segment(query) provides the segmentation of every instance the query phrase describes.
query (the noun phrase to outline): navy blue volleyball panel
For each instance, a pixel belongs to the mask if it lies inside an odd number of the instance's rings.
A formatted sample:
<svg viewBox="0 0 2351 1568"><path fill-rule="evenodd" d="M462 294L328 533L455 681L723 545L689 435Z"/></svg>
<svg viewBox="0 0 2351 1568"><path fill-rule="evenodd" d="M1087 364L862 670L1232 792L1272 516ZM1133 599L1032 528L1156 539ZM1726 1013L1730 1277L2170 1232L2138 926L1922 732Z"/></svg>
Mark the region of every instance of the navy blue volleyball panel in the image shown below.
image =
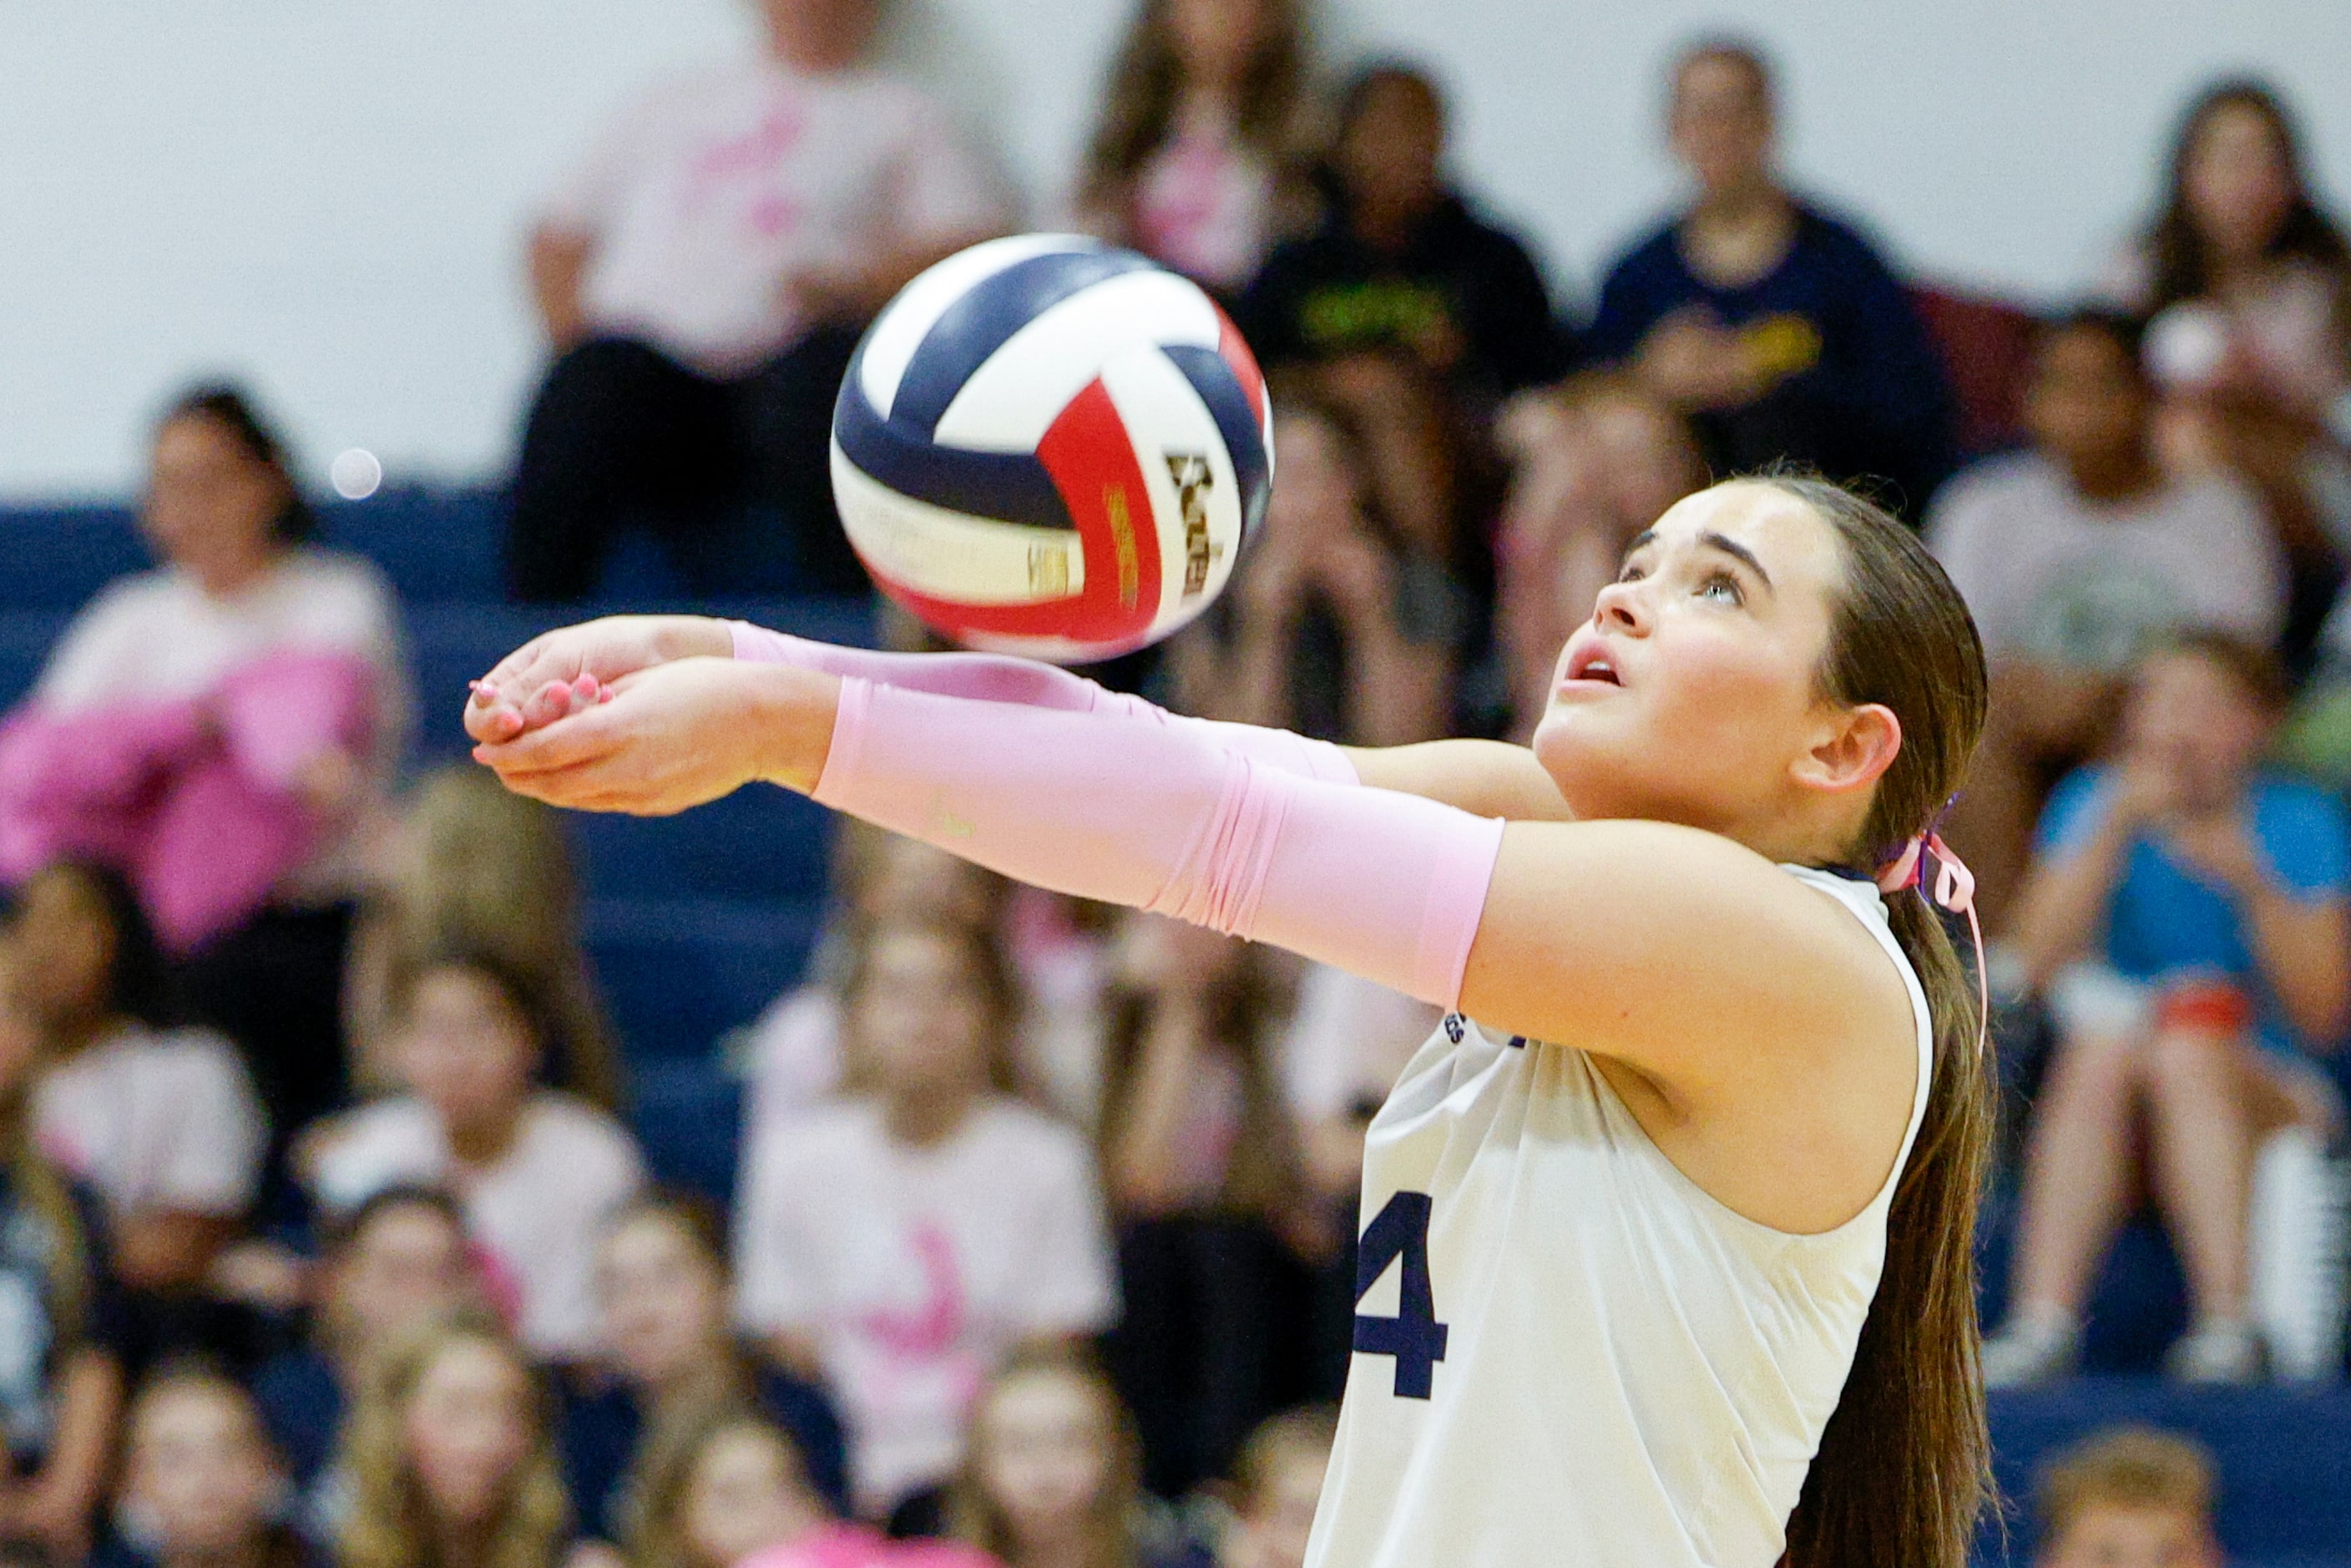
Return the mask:
<svg viewBox="0 0 2351 1568"><path fill-rule="evenodd" d="M1231 365L1213 349L1193 345L1164 345L1162 350L1193 386L1212 416L1234 467L1245 538L1259 526L1270 496L1269 464L1262 428Z"/></svg>
<svg viewBox="0 0 2351 1568"><path fill-rule="evenodd" d="M857 470L896 494L953 511L1016 523L1066 529L1075 528L1065 502L1043 464L1031 453L998 453L936 447L925 431L880 416L865 396L859 370L862 347L844 379L835 408L834 434L845 456Z"/></svg>
<svg viewBox="0 0 2351 1568"><path fill-rule="evenodd" d="M1133 252L1106 248L1097 251L1054 251L1027 258L982 279L935 320L908 362L892 403L890 420L928 436L969 377L1016 332L1059 302L1097 284L1124 274L1155 269L1155 264Z"/></svg>

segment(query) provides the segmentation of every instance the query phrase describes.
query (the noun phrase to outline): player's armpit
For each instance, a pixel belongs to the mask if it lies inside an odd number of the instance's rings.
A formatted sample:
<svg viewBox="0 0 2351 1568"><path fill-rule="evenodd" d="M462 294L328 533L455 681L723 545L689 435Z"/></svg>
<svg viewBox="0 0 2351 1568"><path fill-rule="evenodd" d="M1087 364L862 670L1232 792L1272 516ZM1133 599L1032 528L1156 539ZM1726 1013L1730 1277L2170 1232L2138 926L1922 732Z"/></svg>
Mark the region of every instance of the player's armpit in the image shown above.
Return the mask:
<svg viewBox="0 0 2351 1568"><path fill-rule="evenodd" d="M1569 821L1573 816L1549 775L1530 748L1492 741L1457 738L1387 748L1344 748L1363 784L1439 801L1482 817L1497 817L1514 821Z"/></svg>

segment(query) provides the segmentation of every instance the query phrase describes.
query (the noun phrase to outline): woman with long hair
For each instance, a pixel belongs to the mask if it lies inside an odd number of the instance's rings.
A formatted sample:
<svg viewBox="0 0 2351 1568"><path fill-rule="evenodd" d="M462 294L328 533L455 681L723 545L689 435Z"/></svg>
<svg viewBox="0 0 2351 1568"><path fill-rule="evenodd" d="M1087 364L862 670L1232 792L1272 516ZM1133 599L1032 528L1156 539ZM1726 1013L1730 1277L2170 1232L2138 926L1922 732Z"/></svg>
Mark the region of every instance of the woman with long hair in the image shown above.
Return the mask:
<svg viewBox="0 0 2351 1568"><path fill-rule="evenodd" d="M1873 504L1822 481L1766 474L1686 497L1642 534L1565 650L1531 747L1467 742L1350 752L1271 731L1182 719L1021 661L854 653L716 622L605 622L551 635L498 667L467 712L484 759L517 790L578 808L674 811L761 779L942 844L1019 879L1176 915L1347 968L1449 1009L1368 1131L1353 1361L1309 1563L1625 1563L1810 1568L1961 1564L1988 1488L1970 1241L1991 1117L1977 998L1936 908L1967 910L1971 883L1934 831L1984 720L1985 662L1965 605L1914 534Z"/></svg>
<svg viewBox="0 0 2351 1568"><path fill-rule="evenodd" d="M555 1568L568 1542L569 1512L553 1443L547 1394L527 1354L493 1320L463 1314L421 1329L387 1358L354 1413L343 1461L351 1491L336 1552L340 1568Z"/></svg>
<svg viewBox="0 0 2351 1568"><path fill-rule="evenodd" d="M1116 243L1131 246L1213 288L1234 291L1249 281L1286 219L1301 203L1309 108L1307 50L1298 0L1142 0L1114 60L1101 115L1087 152L1076 201L1082 222Z"/></svg>
<svg viewBox="0 0 2351 1568"><path fill-rule="evenodd" d="M199 1362L164 1365L142 1382L126 1415L120 1515L134 1530L143 1552L119 1559L164 1568L308 1568L321 1560L285 1521L283 1504L288 1480L285 1460L273 1444L253 1394L225 1371Z"/></svg>

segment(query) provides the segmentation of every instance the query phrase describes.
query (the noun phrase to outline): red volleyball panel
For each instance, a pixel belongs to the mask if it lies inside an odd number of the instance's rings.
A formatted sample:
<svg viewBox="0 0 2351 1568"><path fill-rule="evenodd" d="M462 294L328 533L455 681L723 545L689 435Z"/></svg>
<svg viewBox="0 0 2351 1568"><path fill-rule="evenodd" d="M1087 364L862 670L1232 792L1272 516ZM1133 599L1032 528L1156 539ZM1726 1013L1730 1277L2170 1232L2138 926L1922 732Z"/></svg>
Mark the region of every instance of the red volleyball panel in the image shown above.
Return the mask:
<svg viewBox="0 0 2351 1568"><path fill-rule="evenodd" d="M1065 500L1076 527L1084 559L1084 583L1077 595L1040 602L1008 605L972 605L925 595L889 580L865 562L880 586L917 617L942 631L1115 645L1140 643L1157 616L1164 582L1154 507L1123 421L1099 377L1071 401L1040 440L1037 455Z"/></svg>

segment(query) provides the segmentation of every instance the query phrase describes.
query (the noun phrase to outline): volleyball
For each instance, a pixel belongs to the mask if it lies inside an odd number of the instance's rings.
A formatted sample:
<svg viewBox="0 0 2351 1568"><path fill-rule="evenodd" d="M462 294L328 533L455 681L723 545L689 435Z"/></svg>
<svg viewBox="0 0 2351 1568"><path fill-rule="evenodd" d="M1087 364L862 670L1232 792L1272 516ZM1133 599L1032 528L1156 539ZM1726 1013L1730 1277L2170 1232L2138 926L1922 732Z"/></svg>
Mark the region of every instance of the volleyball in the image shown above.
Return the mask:
<svg viewBox="0 0 2351 1568"><path fill-rule="evenodd" d="M848 538L880 589L932 629L969 646L1075 663L1102 659L1154 643L1195 618L1218 597L1266 504L1272 475L1270 412L1260 370L1231 321L1200 287L1136 254L1078 235L1035 234L985 242L940 262L908 283L871 326L849 366L835 407L830 462L837 507Z"/></svg>

